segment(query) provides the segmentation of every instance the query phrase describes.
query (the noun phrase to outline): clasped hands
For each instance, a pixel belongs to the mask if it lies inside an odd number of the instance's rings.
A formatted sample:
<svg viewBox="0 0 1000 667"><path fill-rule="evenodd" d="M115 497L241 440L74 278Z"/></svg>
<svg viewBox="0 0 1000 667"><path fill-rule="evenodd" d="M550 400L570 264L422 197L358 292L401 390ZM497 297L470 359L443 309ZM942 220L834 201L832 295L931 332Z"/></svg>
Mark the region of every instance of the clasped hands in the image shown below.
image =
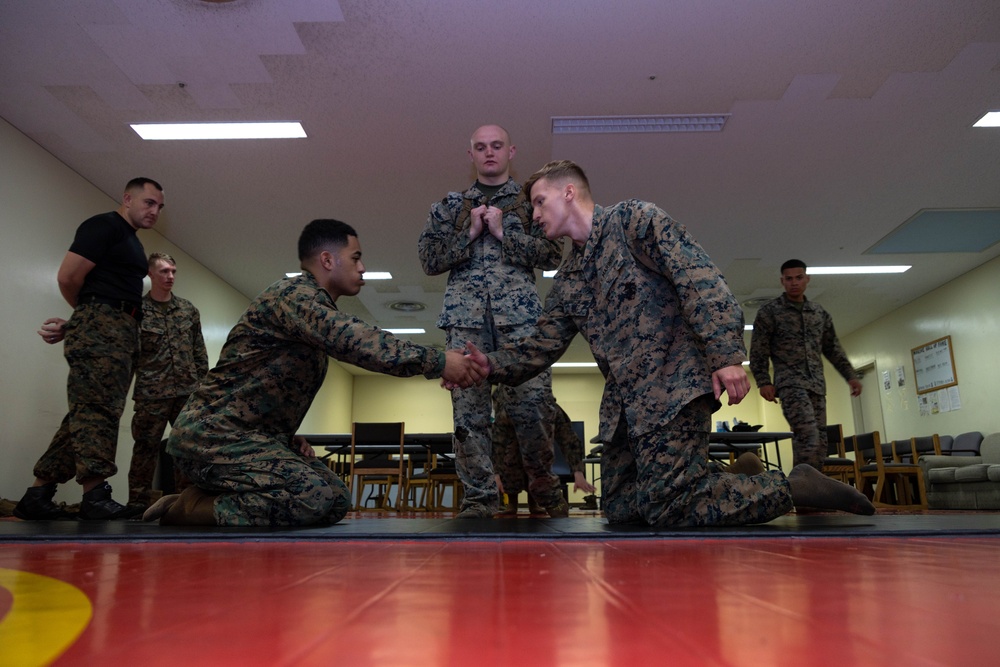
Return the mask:
<svg viewBox="0 0 1000 667"><path fill-rule="evenodd" d="M466 342L465 349L454 349L446 351L446 362L441 385L445 389L451 390L460 388L464 389L479 384L488 377L491 369L488 359L474 344Z"/></svg>
<svg viewBox="0 0 1000 667"><path fill-rule="evenodd" d="M470 239L474 240L481 235L484 229L488 229L491 234L499 240L503 239L502 209L484 204L470 211L470 224L469 231Z"/></svg>

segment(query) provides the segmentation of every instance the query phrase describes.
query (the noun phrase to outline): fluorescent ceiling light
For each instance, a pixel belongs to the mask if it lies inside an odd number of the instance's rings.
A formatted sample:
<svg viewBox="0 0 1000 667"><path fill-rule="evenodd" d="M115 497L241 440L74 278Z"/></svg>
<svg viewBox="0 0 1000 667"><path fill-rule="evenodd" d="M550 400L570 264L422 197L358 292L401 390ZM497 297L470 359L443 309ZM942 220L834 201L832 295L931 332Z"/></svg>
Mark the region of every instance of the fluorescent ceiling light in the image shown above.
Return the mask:
<svg viewBox="0 0 1000 667"><path fill-rule="evenodd" d="M854 274L879 274L902 273L910 269L911 265L887 265L885 266L846 266L810 267L805 271L810 275L831 275Z"/></svg>
<svg viewBox="0 0 1000 667"><path fill-rule="evenodd" d="M368 280L388 280L393 278L390 272L365 272L363 275L363 279ZM286 272L285 276L291 278L302 274L301 272Z"/></svg>
<svg viewBox="0 0 1000 667"><path fill-rule="evenodd" d="M558 362L551 365L554 368L586 368L597 367L597 362Z"/></svg>
<svg viewBox="0 0 1000 667"><path fill-rule="evenodd" d="M744 326L744 330L747 331L752 331L754 327L753 328L753 324L745 324Z"/></svg>
<svg viewBox="0 0 1000 667"><path fill-rule="evenodd" d="M1000 111L989 111L981 119L974 124L974 127L1000 127Z"/></svg>
<svg viewBox="0 0 1000 667"><path fill-rule="evenodd" d="M686 115L601 116L552 117L552 134L604 133L692 132L722 131L730 114L690 114Z"/></svg>
<svg viewBox="0 0 1000 667"><path fill-rule="evenodd" d="M406 328L390 329L388 328L384 330L395 335L418 334L422 334L426 333L425 329L421 328Z"/></svg>
<svg viewBox="0 0 1000 667"><path fill-rule="evenodd" d="M544 270L542 273L542 277L545 278L552 278L556 275L557 271L558 270Z"/></svg>
<svg viewBox="0 0 1000 667"><path fill-rule="evenodd" d="M131 124L132 129L144 140L198 140L223 139L305 138L306 134L299 122L239 122L231 123L220 122L216 123L171 123Z"/></svg>

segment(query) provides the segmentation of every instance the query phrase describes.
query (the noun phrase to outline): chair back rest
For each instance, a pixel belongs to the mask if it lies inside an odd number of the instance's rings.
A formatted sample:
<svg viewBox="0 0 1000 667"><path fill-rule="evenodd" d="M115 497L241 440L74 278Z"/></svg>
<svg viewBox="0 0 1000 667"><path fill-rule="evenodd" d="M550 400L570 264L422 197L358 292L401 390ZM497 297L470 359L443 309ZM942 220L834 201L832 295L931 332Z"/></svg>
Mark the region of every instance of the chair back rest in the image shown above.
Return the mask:
<svg viewBox="0 0 1000 667"><path fill-rule="evenodd" d="M895 441L891 441L884 443L880 443L881 458L883 462L894 460L894 451ZM909 443L907 442L907 447L909 447Z"/></svg>
<svg viewBox="0 0 1000 667"><path fill-rule="evenodd" d="M404 429L404 422L354 422L352 426L352 438L355 444L378 445L397 445L403 441Z"/></svg>
<svg viewBox="0 0 1000 667"><path fill-rule="evenodd" d="M939 439L941 451L944 454L951 451L954 439L951 435L940 435Z"/></svg>
<svg viewBox="0 0 1000 667"><path fill-rule="evenodd" d="M983 434L977 431L975 432L968 432L957 435L954 439L951 450L954 456L977 456L980 452L980 447L983 440Z"/></svg>
<svg viewBox="0 0 1000 667"><path fill-rule="evenodd" d="M916 456L932 454L937 455L941 455L941 447L939 434L935 434L928 436L920 436L911 438L911 446L912 450Z"/></svg>
<svg viewBox="0 0 1000 667"><path fill-rule="evenodd" d="M832 457L844 458L844 448L842 424L828 424L826 427L827 451L827 456Z"/></svg>
<svg viewBox="0 0 1000 667"><path fill-rule="evenodd" d="M884 453L878 431L853 435L855 449L859 464L877 462L881 463ZM891 454L891 443L890 446L889 444Z"/></svg>
<svg viewBox="0 0 1000 667"><path fill-rule="evenodd" d="M379 446L385 449L375 455L366 457L369 462L374 458L385 462L387 467L398 467L401 475L404 461L404 436L405 430L403 422L354 422L352 426L351 457L352 474L359 452L363 457L364 451L358 452L359 446ZM398 447L398 461L392 461L390 457L396 453Z"/></svg>
<svg viewBox="0 0 1000 667"><path fill-rule="evenodd" d="M889 458L898 462L911 462L915 456L915 452L913 448L913 438L909 439L892 441L891 445Z"/></svg>

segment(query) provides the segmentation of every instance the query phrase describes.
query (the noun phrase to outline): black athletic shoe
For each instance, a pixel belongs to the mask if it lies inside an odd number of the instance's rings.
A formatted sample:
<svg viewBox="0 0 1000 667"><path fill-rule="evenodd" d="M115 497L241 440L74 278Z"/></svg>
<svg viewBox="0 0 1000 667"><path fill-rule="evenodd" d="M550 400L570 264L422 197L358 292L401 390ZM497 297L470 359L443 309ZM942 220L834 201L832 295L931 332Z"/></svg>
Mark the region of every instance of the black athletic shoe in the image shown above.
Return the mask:
<svg viewBox="0 0 1000 667"><path fill-rule="evenodd" d="M143 509L135 507L128 507L119 503L112 498L112 489L108 483L104 482L90 491L84 493L80 505L79 518L83 520L104 520L127 519L140 515Z"/></svg>
<svg viewBox="0 0 1000 667"><path fill-rule="evenodd" d="M35 487L29 487L13 511L15 517L25 520L51 520L72 519L72 515L61 508L52 501L57 489L55 481L44 485Z"/></svg>

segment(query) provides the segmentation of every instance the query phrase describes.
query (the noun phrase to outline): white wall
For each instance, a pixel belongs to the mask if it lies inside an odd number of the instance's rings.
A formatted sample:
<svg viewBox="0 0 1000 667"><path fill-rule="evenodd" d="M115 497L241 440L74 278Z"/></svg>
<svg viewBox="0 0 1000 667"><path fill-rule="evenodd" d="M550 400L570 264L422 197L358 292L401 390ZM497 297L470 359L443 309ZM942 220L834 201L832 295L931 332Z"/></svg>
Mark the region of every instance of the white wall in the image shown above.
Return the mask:
<svg viewBox="0 0 1000 667"><path fill-rule="evenodd" d="M66 381L68 368L62 356L62 345L48 346L34 333L48 316L69 317L71 310L58 291L55 275L80 223L92 215L117 208L118 202L101 192L5 122L0 119L0 228L4 237L0 249L0 342L0 497L17 500L33 480L32 467L48 445L66 411ZM153 230L139 233L147 252L160 251L169 253L178 261L177 293L191 300L201 312L210 363L214 363L228 332L246 307L248 300ZM127 499L127 473L132 443L129 431L133 403L129 400L121 423L117 461L119 473L110 479L118 501ZM79 501L79 487L73 483L62 486L56 500ZM122 174L122 189L130 178L141 175L156 178L154 166L145 174ZM172 195L168 182L164 183L166 203ZM162 217L169 217L169 205Z"/></svg>

